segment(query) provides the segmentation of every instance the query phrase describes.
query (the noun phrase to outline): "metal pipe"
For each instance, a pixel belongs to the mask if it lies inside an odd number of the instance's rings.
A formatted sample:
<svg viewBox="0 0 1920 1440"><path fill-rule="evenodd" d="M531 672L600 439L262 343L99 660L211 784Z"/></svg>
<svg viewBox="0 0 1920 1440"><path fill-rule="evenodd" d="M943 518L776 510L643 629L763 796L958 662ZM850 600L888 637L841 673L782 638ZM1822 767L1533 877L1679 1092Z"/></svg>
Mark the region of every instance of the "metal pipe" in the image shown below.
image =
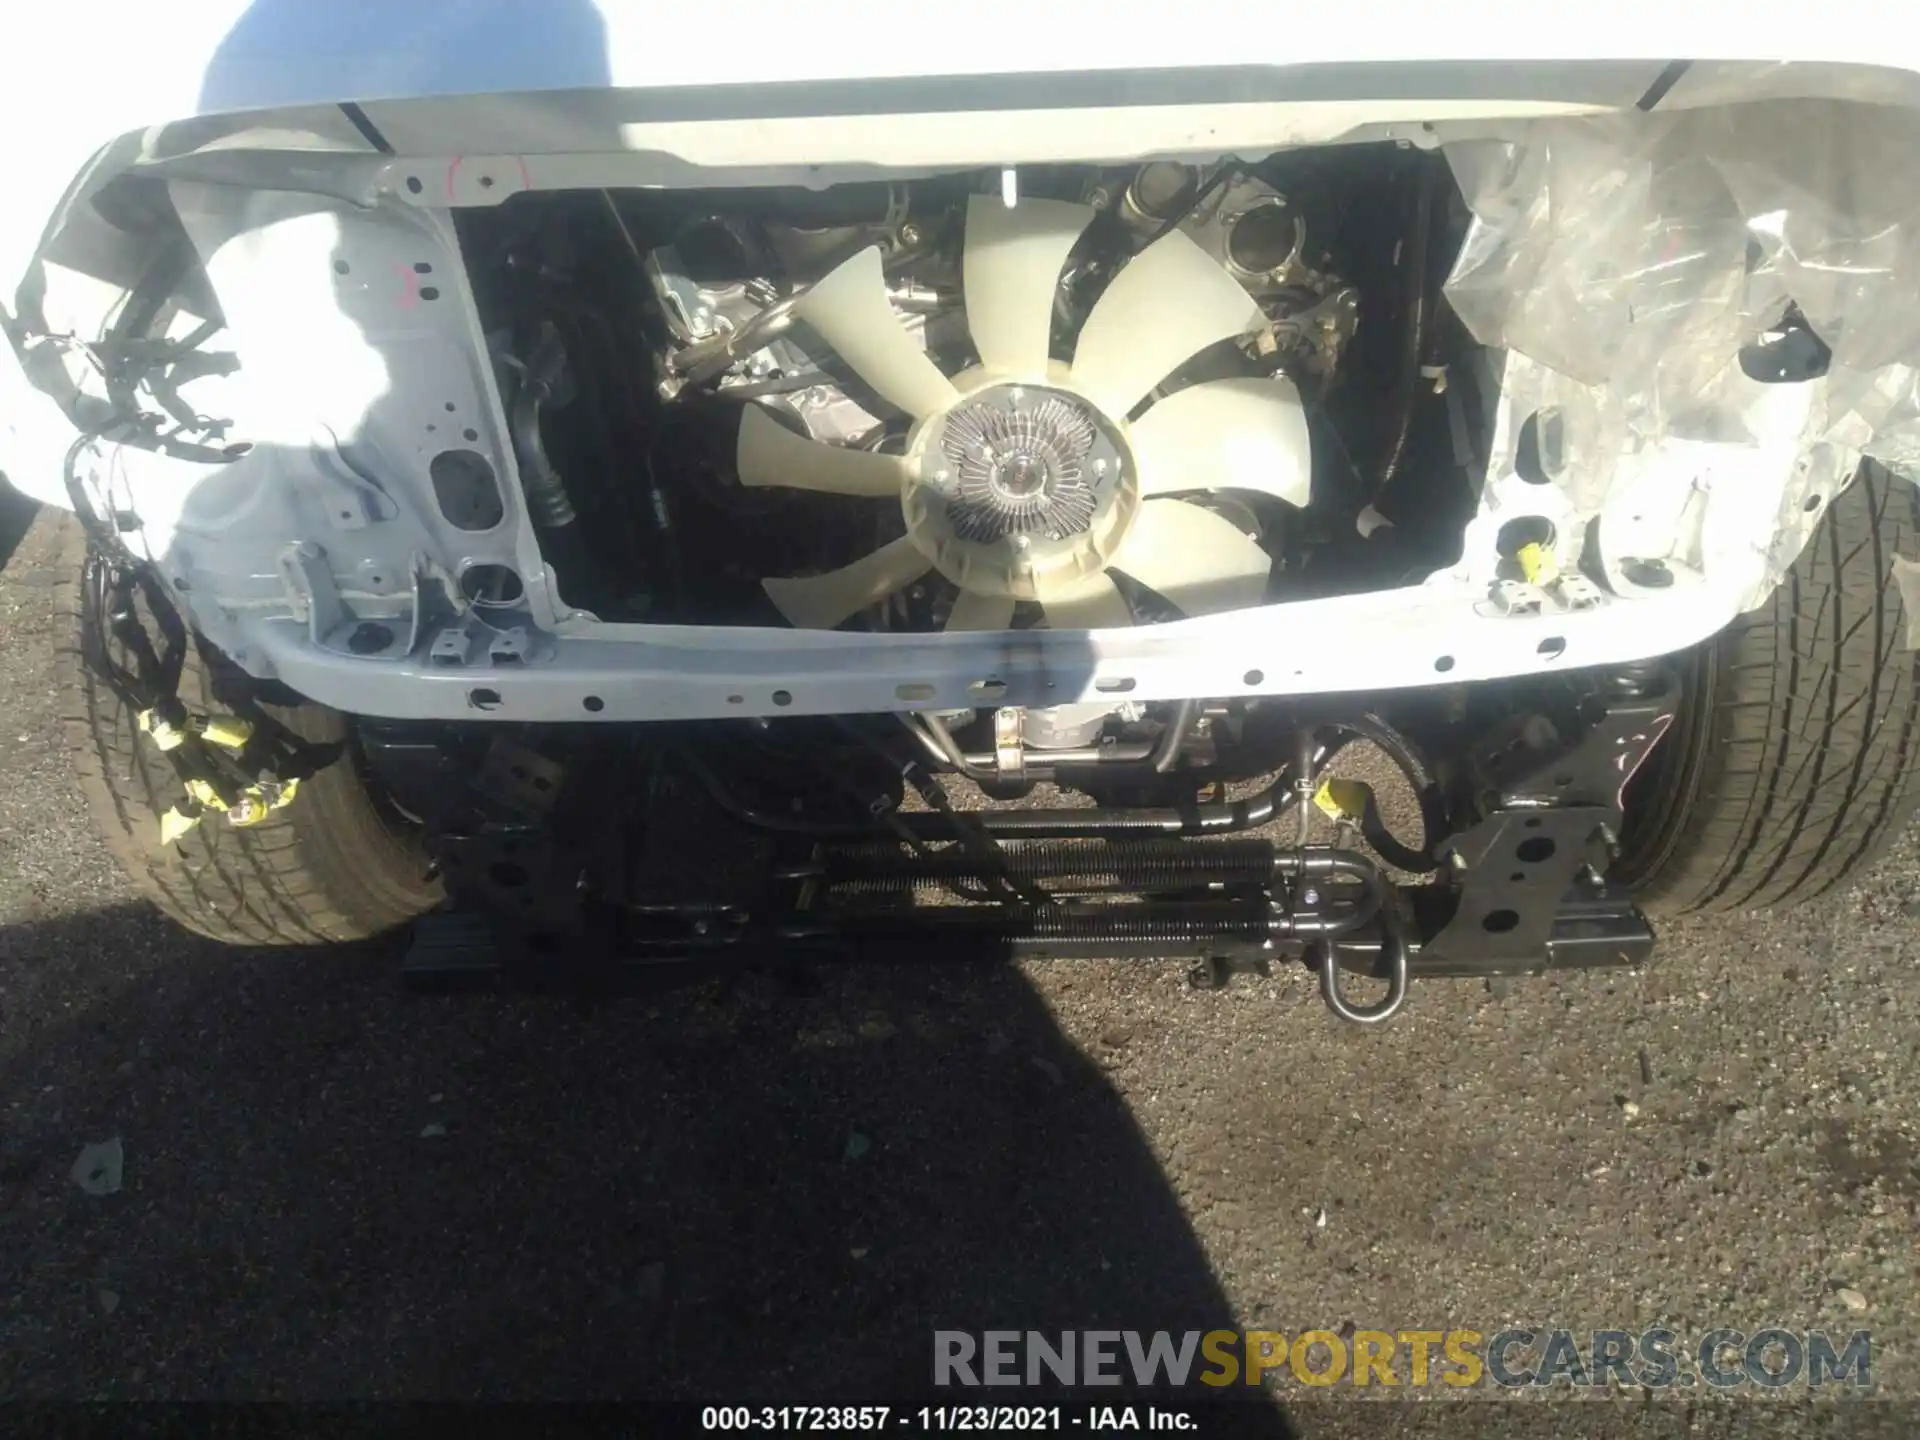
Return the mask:
<svg viewBox="0 0 1920 1440"><path fill-rule="evenodd" d="M1177 839L1013 841L1000 847L993 870L1042 883L1053 897L1096 894L1165 893L1267 885L1272 878L1274 847L1271 841L1228 837L1197 842ZM835 892L863 892L910 882L980 878L984 859L958 845L907 852L897 843L876 842L822 847L816 871Z"/></svg>
<svg viewBox="0 0 1920 1440"><path fill-rule="evenodd" d="M795 322L794 309L807 292L801 288L767 308L736 329L725 334L687 347L670 358L672 367L682 372L684 386L698 386L718 377L744 356L753 354L791 329Z"/></svg>
<svg viewBox="0 0 1920 1440"><path fill-rule="evenodd" d="M1334 912L1320 910L1289 913L1283 933L1295 937L1334 937L1349 934L1389 910L1388 883L1378 867L1365 857L1347 850L1306 849L1278 852L1274 858L1275 877L1288 876L1303 882L1345 876L1361 882L1362 898L1354 907Z"/></svg>
<svg viewBox="0 0 1920 1440"><path fill-rule="evenodd" d="M943 747L929 728L915 722L922 717L912 713L898 713L897 717L935 764L951 763L953 758Z"/></svg>
<svg viewBox="0 0 1920 1440"><path fill-rule="evenodd" d="M888 297L895 307L908 314L933 314L959 304L958 296L945 295L932 287L922 284L903 283L888 286Z"/></svg>
<svg viewBox="0 0 1920 1440"><path fill-rule="evenodd" d="M944 719L936 714L922 712L920 717L941 758L972 779L989 778L995 773L991 755L979 762L983 773L976 774L967 754L960 747Z"/></svg>
<svg viewBox="0 0 1920 1440"><path fill-rule="evenodd" d="M1353 852L1318 847L1307 851L1278 850L1265 839L1191 842L1111 839L1097 843L1015 842L990 858L957 846L911 854L882 843L824 850L803 871L834 892L858 891L873 884L980 879L998 873L1042 883L1065 881L1067 894L1090 895L1143 891L1186 892L1220 886L1268 891L1284 882L1307 888L1326 886L1327 894L1315 896L1310 909L1272 913L1265 899L1192 902L1225 907L1240 916L1250 903L1276 935L1298 938L1349 934L1374 919L1386 903L1389 887L1374 862ZM1187 902L1158 901L1162 913ZM1357 888L1330 884L1342 880L1357 882ZM1123 919L1123 912L1093 912ZM780 878L799 878L796 870Z"/></svg>
<svg viewBox="0 0 1920 1440"><path fill-rule="evenodd" d="M1239 801L1197 803L1179 807L1145 807L1130 809L1045 809L975 812L969 817L990 834L1036 838L1230 834L1271 823L1282 807L1277 783L1255 795ZM895 813L896 826L883 827L877 822L818 822L760 810L740 802L705 762L684 749L678 757L702 784L716 804L743 823L770 831L826 838L873 838L901 826L923 841L954 839L954 824L946 815L923 813Z"/></svg>
<svg viewBox="0 0 1920 1440"><path fill-rule="evenodd" d="M1149 761L1156 752L1157 746L1139 742L1104 746L1075 747L1052 750L1030 749L1026 751L1025 772L1030 776L1044 773L1058 766L1133 763ZM995 778L992 755L981 752L968 752L963 757L973 778ZM985 776L972 774L972 767L983 767Z"/></svg>
<svg viewBox="0 0 1920 1440"><path fill-rule="evenodd" d="M1148 763L1156 773L1168 773L1177 761L1198 710L1198 700L1182 700L1163 732L1151 745L1136 742L1112 745L1051 750L1028 749L1026 766L1027 774L1045 776L1059 766ZM943 718L924 711L925 732L909 723L909 727L936 758L942 759L973 780L998 779L998 768L991 752L963 752Z"/></svg>
<svg viewBox="0 0 1920 1440"><path fill-rule="evenodd" d="M1304 727L1296 734L1296 754L1293 783L1299 820L1299 842L1302 847L1307 845L1310 838L1315 780L1316 736L1312 727Z"/></svg>
<svg viewBox="0 0 1920 1440"><path fill-rule="evenodd" d="M1161 774L1170 772L1179 759L1186 739L1198 711L1199 701L1189 698L1179 702L1151 755L1151 764L1154 771Z"/></svg>
<svg viewBox="0 0 1920 1440"><path fill-rule="evenodd" d="M680 373L683 386L700 386L718 377L740 359L755 353L790 330L796 322L795 309L812 287L810 283L797 285L791 293L762 310L737 329L687 346L667 358L671 368ZM933 314L952 302L931 287L906 283L888 287L888 299L897 309L910 314Z"/></svg>
<svg viewBox="0 0 1920 1440"><path fill-rule="evenodd" d="M1372 861L1352 852L1319 848L1309 852L1279 852L1272 858L1271 878L1326 882L1341 877L1360 882L1337 911L1297 911L1254 899L1159 900L1136 908L1080 899L1061 899L1041 910L1011 906L924 907L908 912L851 912L775 922L775 932L785 938L878 929L925 937L944 929L986 936L1080 938L1093 950L1119 939L1201 939L1214 935L1274 941L1291 939L1330 944L1384 916L1389 897L1388 884Z"/></svg>
<svg viewBox="0 0 1920 1440"><path fill-rule="evenodd" d="M1071 809L982 812L975 817L990 834L1031 838L1105 837L1149 834L1178 835L1230 834L1268 824L1281 809L1277 785L1244 800L1173 807L1145 807L1121 810ZM897 816L923 839L950 838L951 828L938 816L914 814Z"/></svg>

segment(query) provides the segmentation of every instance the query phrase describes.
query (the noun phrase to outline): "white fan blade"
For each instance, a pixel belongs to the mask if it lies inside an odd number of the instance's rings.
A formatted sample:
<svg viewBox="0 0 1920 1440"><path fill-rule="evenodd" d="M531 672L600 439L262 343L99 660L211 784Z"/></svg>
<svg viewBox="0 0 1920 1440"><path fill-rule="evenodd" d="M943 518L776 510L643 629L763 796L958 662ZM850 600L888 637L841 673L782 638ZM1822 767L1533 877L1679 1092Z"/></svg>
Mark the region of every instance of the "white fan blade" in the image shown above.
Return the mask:
<svg viewBox="0 0 1920 1440"><path fill-rule="evenodd" d="M833 628L860 610L883 599L927 573L932 563L904 536L846 567L814 577L763 579L763 588L783 615L797 628Z"/></svg>
<svg viewBox="0 0 1920 1440"><path fill-rule="evenodd" d="M896 497L901 493L907 465L900 457L824 444L792 432L755 404L743 408L736 453L737 473L742 484L751 487L780 486L845 496Z"/></svg>
<svg viewBox="0 0 1920 1440"><path fill-rule="evenodd" d="M1271 566L1270 556L1250 537L1222 516L1185 501L1164 498L1147 501L1110 565L1155 590L1191 616L1252 606L1262 601Z"/></svg>
<svg viewBox="0 0 1920 1440"><path fill-rule="evenodd" d="M1132 626L1133 619L1130 608L1114 581L1104 573L1054 585L1041 584L1040 600L1049 625L1053 630L1115 628Z"/></svg>
<svg viewBox="0 0 1920 1440"><path fill-rule="evenodd" d="M1072 368L1072 381L1111 415L1124 416L1166 375L1207 345L1242 334L1259 320L1260 312L1252 297L1190 238L1177 229L1147 247L1126 264L1095 305L1081 331Z"/></svg>
<svg viewBox="0 0 1920 1440"><path fill-rule="evenodd" d="M818 331L837 353L874 391L910 415L922 418L956 401L957 390L908 334L888 301L880 253L876 246L857 253L815 284L796 304L794 314Z"/></svg>
<svg viewBox="0 0 1920 1440"><path fill-rule="evenodd" d="M1143 495L1160 495L1178 491L1240 489L1272 495L1302 509L1309 499L1310 443L1306 418L1295 387L1285 379L1235 378L1194 385L1155 403L1130 430Z"/></svg>
<svg viewBox="0 0 1920 1440"><path fill-rule="evenodd" d="M1065 259L1094 213L1088 206L1043 199L1027 199L1010 209L998 197L974 196L969 199L963 254L964 303L970 332L983 364L990 371L1038 380L1046 379L1054 296Z"/></svg>
<svg viewBox="0 0 1920 1440"><path fill-rule="evenodd" d="M1010 629L1015 610L1015 600L1009 596L991 596L962 590L955 602L945 626L947 631L986 631Z"/></svg>

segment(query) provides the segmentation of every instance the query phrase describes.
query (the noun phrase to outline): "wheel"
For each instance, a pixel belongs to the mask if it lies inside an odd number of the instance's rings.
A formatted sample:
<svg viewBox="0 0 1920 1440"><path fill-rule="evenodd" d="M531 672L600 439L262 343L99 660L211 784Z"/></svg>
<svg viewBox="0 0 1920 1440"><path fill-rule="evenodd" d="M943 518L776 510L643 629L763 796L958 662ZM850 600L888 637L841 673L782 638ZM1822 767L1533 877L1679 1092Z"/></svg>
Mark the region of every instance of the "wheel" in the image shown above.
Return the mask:
<svg viewBox="0 0 1920 1440"><path fill-rule="evenodd" d="M441 896L419 837L400 814L383 804L362 776L346 716L314 704L262 707L300 736L317 741L348 740L346 754L303 784L293 802L257 826L239 829L212 815L174 844L161 845L158 817L180 798L180 784L170 764L135 724L135 715L82 663L80 649L80 571L86 545L77 524L71 524L56 598L63 631L56 664L66 739L95 827L137 888L180 925L218 941L255 945L299 945L361 940L401 925L435 905ZM214 697L209 667L196 655L188 659L179 694L192 711L230 709Z"/></svg>
<svg viewBox="0 0 1920 1440"><path fill-rule="evenodd" d="M1652 912L1672 914L1796 903L1825 893L1866 869L1907 823L1920 799L1920 671L1906 642L1901 600L1889 573L1893 555L1920 550L1920 491L1869 463L1835 500L1799 559L1768 601L1681 659L1682 697L1673 728L1629 790L1621 872Z"/></svg>

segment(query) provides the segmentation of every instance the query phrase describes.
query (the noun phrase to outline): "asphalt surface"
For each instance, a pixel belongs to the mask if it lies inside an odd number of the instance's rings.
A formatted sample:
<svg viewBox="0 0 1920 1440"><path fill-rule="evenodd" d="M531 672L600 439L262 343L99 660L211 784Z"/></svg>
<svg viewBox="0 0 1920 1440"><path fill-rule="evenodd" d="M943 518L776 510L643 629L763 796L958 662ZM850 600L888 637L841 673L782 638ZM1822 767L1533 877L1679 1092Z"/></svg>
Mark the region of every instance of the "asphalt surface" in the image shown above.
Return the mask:
<svg viewBox="0 0 1920 1440"><path fill-rule="evenodd" d="M54 517L43 513L14 549L1 510L0 759L0 1395L44 1397L799 1397L924 1391L933 1328L1502 1328L1871 1328L1880 1395L1920 1394L1915 1225L1920 1189L1920 990L1915 963L1920 851L1911 840L1855 891L1797 911L1670 924L1651 967L1520 982L1501 996L1474 982L1432 982L1378 1033L1335 1026L1301 973L1196 994L1177 965L1062 964L930 974L825 970L801 983L756 976L597 1008L515 996L411 998L397 986L392 945L300 953L230 952L186 937L138 902L93 837L62 753L51 663ZM70 1173L83 1146L116 1137L124 1159L118 1194L86 1194ZM1410 1433L1428 1407L1368 1411L1364 1434ZM1312 1433L1352 1430L1344 1411L1299 1406L1294 1423ZM1897 1432L1912 1410L1875 1412ZM1503 1428L1482 1405L1472 1430Z"/></svg>

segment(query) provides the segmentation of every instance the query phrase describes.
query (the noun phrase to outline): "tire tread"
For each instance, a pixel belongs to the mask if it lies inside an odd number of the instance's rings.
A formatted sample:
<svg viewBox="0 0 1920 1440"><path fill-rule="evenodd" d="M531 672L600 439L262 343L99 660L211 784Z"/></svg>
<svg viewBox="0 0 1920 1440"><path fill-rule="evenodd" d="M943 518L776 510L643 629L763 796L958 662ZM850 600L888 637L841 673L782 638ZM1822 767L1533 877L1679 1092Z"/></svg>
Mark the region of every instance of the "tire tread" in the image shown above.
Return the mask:
<svg viewBox="0 0 1920 1440"><path fill-rule="evenodd" d="M158 818L179 796L174 769L138 730L133 713L83 662L80 647L80 571L85 542L74 525L53 594L61 628L55 659L65 744L98 833L135 887L169 917L198 934L227 943L263 946L320 944L360 940L401 925L435 904L439 894L418 847L386 826L347 760L339 761L304 784L296 802L255 827L237 829L209 819L169 847L158 842ZM300 735L323 742L346 734L344 718L318 706L275 713ZM217 710L206 673L195 657L185 667L180 692L191 710Z"/></svg>
<svg viewBox="0 0 1920 1440"><path fill-rule="evenodd" d="M1920 717L1920 666L1907 650L1900 596L1889 575L1892 555L1920 549L1920 497L1914 486L1869 464L1834 500L1813 539L1770 600L1713 640L1711 736L1703 754L1697 797L1667 864L1644 891L1649 908L1670 913L1768 907L1802 902L1827 893L1875 861L1920 805L1920 771L1914 752Z"/></svg>

